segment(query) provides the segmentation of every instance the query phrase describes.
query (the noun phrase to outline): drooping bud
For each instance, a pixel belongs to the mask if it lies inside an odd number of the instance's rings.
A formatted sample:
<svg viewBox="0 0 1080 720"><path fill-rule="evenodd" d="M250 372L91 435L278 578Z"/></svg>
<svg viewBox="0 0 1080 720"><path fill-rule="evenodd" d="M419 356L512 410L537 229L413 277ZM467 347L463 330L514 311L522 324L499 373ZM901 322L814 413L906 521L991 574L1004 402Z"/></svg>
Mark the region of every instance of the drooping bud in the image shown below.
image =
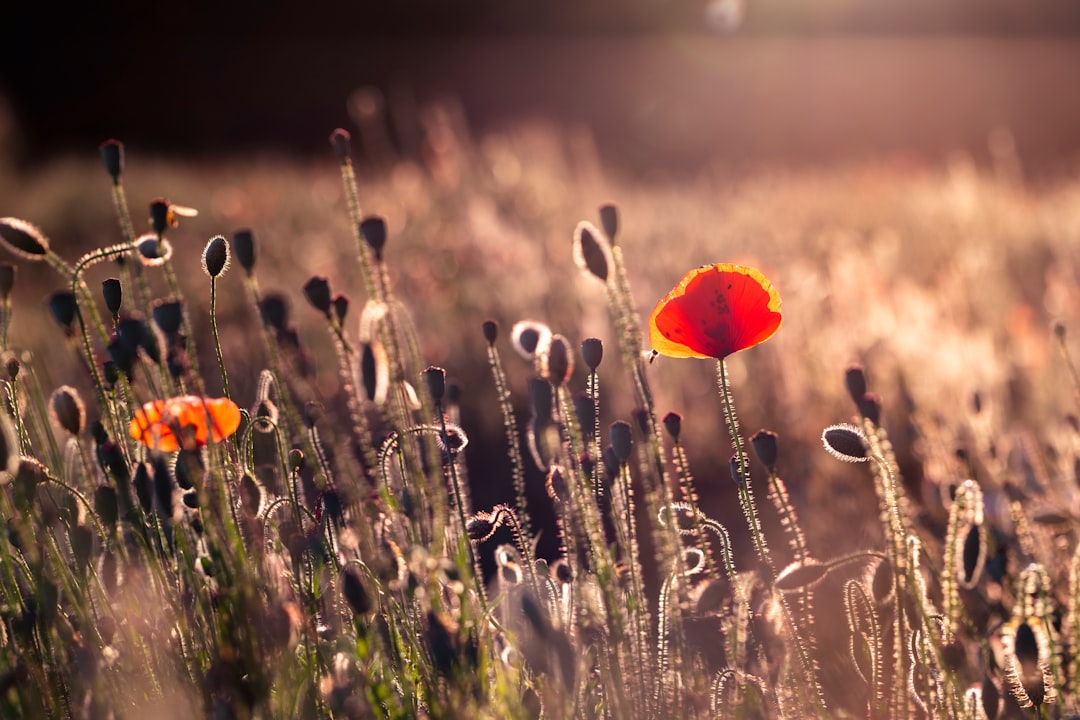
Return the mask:
<svg viewBox="0 0 1080 720"><path fill-rule="evenodd" d="M49 240L38 227L24 220L13 217L2 217L0 221L0 244L14 254L24 259L35 261L43 260L49 252Z"/></svg>
<svg viewBox="0 0 1080 720"><path fill-rule="evenodd" d="M848 424L837 424L828 427L823 431L822 438L823 444L826 450L835 457L846 462L867 462L870 458L864 445L864 435L858 427Z"/></svg>

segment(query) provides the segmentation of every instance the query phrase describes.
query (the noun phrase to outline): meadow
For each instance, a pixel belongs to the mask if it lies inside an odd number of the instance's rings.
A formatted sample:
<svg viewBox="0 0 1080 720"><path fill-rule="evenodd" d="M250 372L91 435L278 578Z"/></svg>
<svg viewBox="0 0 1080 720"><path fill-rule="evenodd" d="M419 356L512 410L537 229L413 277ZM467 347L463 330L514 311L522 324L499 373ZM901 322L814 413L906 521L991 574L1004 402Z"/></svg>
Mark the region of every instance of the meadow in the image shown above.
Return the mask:
<svg viewBox="0 0 1080 720"><path fill-rule="evenodd" d="M1072 178L1026 183L1014 147L998 138L988 162L959 153L935 163L902 158L838 166L632 177L602 163L587 133L533 124L472 138L451 106L425 113L423 154L405 159L333 132L323 160L287 157L156 159L113 140L80 156L0 175L2 387L0 505L8 530L0 545L0 716L7 717L918 718L1068 717L1080 712L1080 414L1073 330L1078 325L1080 185ZM652 355L651 312L689 270L719 263L721 275L777 292L783 321L754 342L709 348L704 359Z"/></svg>

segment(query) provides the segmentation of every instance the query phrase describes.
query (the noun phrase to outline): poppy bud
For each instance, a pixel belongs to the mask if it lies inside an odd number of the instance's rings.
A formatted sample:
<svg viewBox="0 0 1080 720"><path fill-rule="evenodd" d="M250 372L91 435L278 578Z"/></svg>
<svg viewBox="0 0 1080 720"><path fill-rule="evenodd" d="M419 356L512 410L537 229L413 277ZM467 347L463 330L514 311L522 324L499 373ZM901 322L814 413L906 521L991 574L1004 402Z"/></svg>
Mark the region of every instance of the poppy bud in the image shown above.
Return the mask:
<svg viewBox="0 0 1080 720"><path fill-rule="evenodd" d="M871 421L874 425L879 426L881 417L882 404L880 396L875 393L866 392L857 402L858 410L861 415Z"/></svg>
<svg viewBox="0 0 1080 720"><path fill-rule="evenodd" d="M482 325L482 329L483 335L488 344L493 346L497 338L498 332L498 323L493 320L485 320Z"/></svg>
<svg viewBox="0 0 1080 720"><path fill-rule="evenodd" d="M102 282L102 294L107 308L114 319L118 317L122 302L122 287L119 278L112 277L107 279Z"/></svg>
<svg viewBox="0 0 1080 720"><path fill-rule="evenodd" d="M678 442L681 430L682 415L676 412L669 412L663 417L662 421L666 429L673 439Z"/></svg>
<svg viewBox="0 0 1080 720"><path fill-rule="evenodd" d="M232 239L232 249L237 261L249 276L253 273L255 262L255 249L253 232L249 229L243 229L235 232Z"/></svg>
<svg viewBox="0 0 1080 720"><path fill-rule="evenodd" d="M423 377L429 393L436 404L441 404L445 391L445 370L439 367L431 366L424 370Z"/></svg>
<svg viewBox="0 0 1080 720"><path fill-rule="evenodd" d="M550 383L542 378L534 378L529 382L528 391L533 417L542 421L551 421L553 417L553 391Z"/></svg>
<svg viewBox="0 0 1080 720"><path fill-rule="evenodd" d="M269 327L280 332L285 330L288 320L288 306L284 297L278 294L271 294L262 298L259 302L259 308L263 320Z"/></svg>
<svg viewBox="0 0 1080 720"><path fill-rule="evenodd" d="M772 473L775 469L777 454L777 441L778 437L776 433L766 430L759 430L751 439L751 446L758 460Z"/></svg>
<svg viewBox="0 0 1080 720"><path fill-rule="evenodd" d="M822 439L825 449L836 458L848 462L865 462L869 460L864 443L864 435L858 427L848 424L838 424L827 427L823 432Z"/></svg>
<svg viewBox="0 0 1080 720"><path fill-rule="evenodd" d="M147 462L141 462L136 465L133 479L133 483L139 503L144 513L149 514L153 509L154 496L153 495L153 466Z"/></svg>
<svg viewBox="0 0 1080 720"><path fill-rule="evenodd" d="M351 152L351 137L349 132L341 128L336 128L330 135L329 140L336 158L340 164L344 165L350 160Z"/></svg>
<svg viewBox="0 0 1080 720"><path fill-rule="evenodd" d="M49 241L38 227L28 222L14 217L0 218L0 243L14 254L25 259L35 261L44 259L49 250Z"/></svg>
<svg viewBox="0 0 1080 720"><path fill-rule="evenodd" d="M150 203L150 222L152 231L159 236L163 235L165 231L169 226L169 205L168 201L162 198L157 198Z"/></svg>
<svg viewBox="0 0 1080 720"><path fill-rule="evenodd" d="M632 430L630 424L624 421L615 421L610 427L609 431L610 445L614 452L616 457L621 465L625 465L630 460L632 449Z"/></svg>
<svg viewBox="0 0 1080 720"><path fill-rule="evenodd" d="M49 310L56 322L64 329L66 334L70 336L73 332L73 324L77 316L78 309L76 300L74 295L67 291L59 291L54 293L49 297L48 304Z"/></svg>
<svg viewBox="0 0 1080 720"><path fill-rule="evenodd" d="M597 417L595 403L592 398L585 394L579 394L574 397L574 408L578 423L583 437L586 443L590 442L596 429L597 421Z"/></svg>
<svg viewBox="0 0 1080 720"><path fill-rule="evenodd" d="M329 320L332 300L329 283L326 278L317 276L309 279L303 288L303 292L306 298L314 308L325 315Z"/></svg>
<svg viewBox="0 0 1080 720"><path fill-rule="evenodd" d="M123 169L124 152L124 146L120 141L113 139L108 139L99 146L99 149L104 166L108 174L114 183L118 183L120 177Z"/></svg>
<svg viewBox="0 0 1080 720"><path fill-rule="evenodd" d="M619 216L617 207L613 204L605 204L599 208L599 213L601 225L611 244L614 245L619 227Z"/></svg>
<svg viewBox="0 0 1080 720"><path fill-rule="evenodd" d="M183 306L181 301L174 299L159 299L152 304L151 315L155 324L167 338L175 338L182 328L183 322Z"/></svg>
<svg viewBox="0 0 1080 720"><path fill-rule="evenodd" d="M555 335L552 339L545 360L546 377L555 387L559 387L569 381L573 367L572 358L567 340L562 335Z"/></svg>
<svg viewBox="0 0 1080 720"><path fill-rule="evenodd" d="M85 407L78 392L75 388L66 385L56 389L51 398L50 405L53 416L58 425L73 436L79 435L85 427L85 420L86 416Z"/></svg>
<svg viewBox="0 0 1080 720"><path fill-rule="evenodd" d="M603 344L601 340L597 338L587 338L582 343L581 348L583 360L590 371L595 372L602 360L603 356Z"/></svg>
<svg viewBox="0 0 1080 720"><path fill-rule="evenodd" d="M341 574L342 584L342 591L346 601L355 614L364 615L372 609L372 604L370 596L364 586L359 569L354 564L344 567Z"/></svg>
<svg viewBox="0 0 1080 720"><path fill-rule="evenodd" d="M375 254L375 258L381 261L382 257L382 253L386 243L387 237L387 227L384 219L377 216L369 216L361 221L359 228L361 236Z"/></svg>
<svg viewBox="0 0 1080 720"><path fill-rule="evenodd" d="M844 381L849 395L857 405L860 400L867 391L867 383L864 370L862 366L858 364L852 364L845 370Z"/></svg>
<svg viewBox="0 0 1080 720"><path fill-rule="evenodd" d="M342 294L339 294L332 299L332 306L338 325L343 325L350 303L350 301L348 297Z"/></svg>
<svg viewBox="0 0 1080 720"><path fill-rule="evenodd" d="M106 485L98 487L95 491L93 503L95 512L103 525L114 530L119 518L117 491L115 489Z"/></svg>
<svg viewBox="0 0 1080 720"><path fill-rule="evenodd" d="M602 282L606 282L609 275L609 269L612 263L609 257L611 253L606 238L599 237L599 233L590 223L582 222L575 229L572 248L574 260L580 269L590 274Z"/></svg>
<svg viewBox="0 0 1080 720"><path fill-rule="evenodd" d="M209 277L214 278L221 276L228 269L230 257L228 244L223 236L217 235L209 240L202 253L202 268Z"/></svg>
<svg viewBox="0 0 1080 720"><path fill-rule="evenodd" d="M14 381L17 377L19 373L21 365L20 361L16 357L11 357L6 360L5 366L5 370L10 380Z"/></svg>

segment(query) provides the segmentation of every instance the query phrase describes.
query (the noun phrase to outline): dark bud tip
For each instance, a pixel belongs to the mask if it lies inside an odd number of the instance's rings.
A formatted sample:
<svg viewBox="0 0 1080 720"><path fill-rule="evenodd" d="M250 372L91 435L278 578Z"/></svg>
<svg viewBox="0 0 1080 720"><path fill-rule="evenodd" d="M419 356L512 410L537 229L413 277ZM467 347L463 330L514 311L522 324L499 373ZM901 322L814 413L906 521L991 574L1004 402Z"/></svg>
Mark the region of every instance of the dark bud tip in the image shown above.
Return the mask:
<svg viewBox="0 0 1080 720"><path fill-rule="evenodd" d="M303 293L311 305L317 310L330 319L331 308L332 304L332 296L328 280L324 277L320 277L316 276L311 278L303 287Z"/></svg>
<svg viewBox="0 0 1080 720"><path fill-rule="evenodd" d="M605 204L599 208L599 213L601 225L611 244L614 245L619 227L619 216L617 207L612 204Z"/></svg>
<svg viewBox="0 0 1080 720"><path fill-rule="evenodd" d="M337 294L332 301L332 308L338 324L343 325L350 303L349 298L343 294Z"/></svg>
<svg viewBox="0 0 1080 720"><path fill-rule="evenodd" d="M157 198L150 203L150 220L151 228L156 235L162 235L169 226L169 205L168 201L162 198Z"/></svg>
<svg viewBox="0 0 1080 720"><path fill-rule="evenodd" d="M107 308L112 316L116 318L119 314L122 303L123 294L120 279L113 277L107 279L102 282L102 294Z"/></svg>
<svg viewBox="0 0 1080 720"><path fill-rule="evenodd" d="M683 418L681 414L672 411L667 413L662 419L663 425L673 440L678 441L681 433L681 424Z"/></svg>
<svg viewBox="0 0 1080 720"><path fill-rule="evenodd" d="M381 217L375 216L369 216L361 221L359 227L360 233L364 240L374 253L377 260L381 260L383 251L387 238L387 228L385 220Z"/></svg>
<svg viewBox="0 0 1080 720"><path fill-rule="evenodd" d="M1067 330L1065 325L1061 320L1053 322L1052 329L1054 335L1061 341L1065 339Z"/></svg>
<svg viewBox="0 0 1080 720"><path fill-rule="evenodd" d="M778 437L776 433L764 429L757 432L751 439L751 446L753 451L759 462L771 472L775 470L778 448Z"/></svg>
<svg viewBox="0 0 1080 720"><path fill-rule="evenodd" d="M16 266L12 263L3 261L0 265L0 299L8 300L13 290L16 274Z"/></svg>
<svg viewBox="0 0 1080 720"><path fill-rule="evenodd" d="M436 404L441 403L445 394L446 387L445 374L445 370L439 367L431 366L424 370L423 377L426 386L430 395Z"/></svg>
<svg viewBox="0 0 1080 720"><path fill-rule="evenodd" d="M860 400L867 391L867 383L864 370L862 366L858 364L852 364L845 370L844 381L849 395L857 405Z"/></svg>
<svg viewBox="0 0 1080 720"><path fill-rule="evenodd" d="M482 329L483 335L488 344L493 346L496 341L498 334L498 323L493 320L487 320L483 322Z"/></svg>
<svg viewBox="0 0 1080 720"><path fill-rule="evenodd" d="M350 160L351 154L351 137L349 132L341 128L337 128L329 135L329 140L335 156L340 164L344 165Z"/></svg>
<svg viewBox="0 0 1080 720"><path fill-rule="evenodd" d="M219 235L210 239L204 249L202 257L202 266L207 275L213 278L221 276L228 267L230 256L228 244L223 236Z"/></svg>
<svg viewBox="0 0 1080 720"><path fill-rule="evenodd" d="M595 372L602 360L603 356L603 344L601 340L597 338L587 338L582 342L581 349L583 360L590 371Z"/></svg>
<svg viewBox="0 0 1080 720"><path fill-rule="evenodd" d="M100 154L106 171L114 183L118 182L123 170L124 151L124 147L122 143L115 139L108 139L102 143L99 147Z"/></svg>
<svg viewBox="0 0 1080 720"><path fill-rule="evenodd" d="M630 460L632 449L632 429L630 424L624 421L617 421L610 426L609 433L610 445L616 457L621 465L625 465Z"/></svg>
<svg viewBox="0 0 1080 720"><path fill-rule="evenodd" d="M252 274L255 264L255 249L253 232L249 229L243 229L235 232L232 241L232 249L237 261L249 276Z"/></svg>

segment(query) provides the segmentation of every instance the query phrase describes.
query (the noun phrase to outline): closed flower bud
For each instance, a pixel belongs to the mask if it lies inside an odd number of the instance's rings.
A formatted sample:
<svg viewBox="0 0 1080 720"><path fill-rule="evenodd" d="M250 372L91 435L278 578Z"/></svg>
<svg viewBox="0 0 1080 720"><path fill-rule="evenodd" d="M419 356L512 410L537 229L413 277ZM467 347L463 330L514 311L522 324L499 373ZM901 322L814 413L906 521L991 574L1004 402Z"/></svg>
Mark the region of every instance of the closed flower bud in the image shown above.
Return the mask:
<svg viewBox="0 0 1080 720"><path fill-rule="evenodd" d="M630 424L624 421L617 421L610 426L609 435L611 448L614 452L616 457L621 465L625 465L630 460L632 449L632 430Z"/></svg>
<svg viewBox="0 0 1080 720"><path fill-rule="evenodd" d="M423 378L429 393L436 404L441 404L446 389L445 376L445 369L433 366L427 368L423 373Z"/></svg>
<svg viewBox="0 0 1080 720"><path fill-rule="evenodd" d="M332 296L328 280L324 277L314 276L303 286L303 294L311 305L329 319L331 310Z"/></svg>
<svg viewBox="0 0 1080 720"><path fill-rule="evenodd" d="M599 208L599 214L602 228L611 244L614 245L619 227L619 216L617 207L613 204L605 204Z"/></svg>
<svg viewBox="0 0 1080 720"><path fill-rule="evenodd" d="M673 440L678 441L681 433L682 415L676 412L668 412L662 419L665 428L671 436Z"/></svg>
<svg viewBox="0 0 1080 720"><path fill-rule="evenodd" d="M150 223L152 231L158 236L162 235L169 226L169 205L168 201L162 198L157 198L150 203Z"/></svg>
<svg viewBox="0 0 1080 720"><path fill-rule="evenodd" d="M118 278L113 277L107 279L102 282L102 293L106 306L113 318L117 318L121 307L123 298L121 282Z"/></svg>
<svg viewBox="0 0 1080 720"><path fill-rule="evenodd" d="M332 308L336 319L339 326L343 325L350 303L350 301L348 297L342 294L337 294L332 301Z"/></svg>
<svg viewBox="0 0 1080 720"><path fill-rule="evenodd" d="M864 445L864 435L858 427L848 424L838 424L827 427L823 432L822 439L825 449L835 457L846 462L865 462L870 459Z"/></svg>
<svg viewBox="0 0 1080 720"><path fill-rule="evenodd" d="M498 334L498 323L493 320L485 320L482 325L482 332L484 337L488 344L493 346L496 341Z"/></svg>
<svg viewBox="0 0 1080 720"><path fill-rule="evenodd" d="M351 152L351 136L347 131L341 128L336 128L330 135L329 140L335 156L340 164L344 165L350 160Z"/></svg>
<svg viewBox="0 0 1080 720"><path fill-rule="evenodd" d="M583 360L590 371L595 372L602 360L603 356L603 344L601 340L597 338L587 338L582 343L581 348Z"/></svg>
<svg viewBox="0 0 1080 720"><path fill-rule="evenodd" d="M2 217L0 221L0 244L14 254L24 259L36 261L44 259L49 252L49 241L39 228L32 224L19 218L9 217Z"/></svg>
<svg viewBox="0 0 1080 720"><path fill-rule="evenodd" d="M124 145L119 141L114 139L110 139L103 142L99 147L100 154L106 171L114 183L118 182L122 173L124 156Z"/></svg>
<svg viewBox="0 0 1080 720"><path fill-rule="evenodd" d="M57 389L51 397L50 406L54 419L59 426L73 436L79 435L85 427L86 414L84 405L78 392L75 388L65 385Z"/></svg>
<svg viewBox="0 0 1080 720"><path fill-rule="evenodd" d="M561 335L554 335L545 356L545 377L557 388L569 381L573 368L572 357L567 339Z"/></svg>
<svg viewBox="0 0 1080 720"><path fill-rule="evenodd" d="M221 276L228 269L230 257L229 247L224 236L218 235L209 240L202 253L202 268L209 277L214 278Z"/></svg>
<svg viewBox="0 0 1080 720"><path fill-rule="evenodd" d="M777 455L777 443L778 437L776 433L766 430L759 430L751 439L751 446L758 460L771 472L775 470Z"/></svg>
<svg viewBox="0 0 1080 720"><path fill-rule="evenodd" d="M849 395L856 404L858 404L863 395L867 392L867 383L864 370L862 366L857 364L852 364L845 370L844 381Z"/></svg>
<svg viewBox="0 0 1080 720"><path fill-rule="evenodd" d="M69 336L73 333L73 325L76 318L78 309L76 300L74 295L67 291L59 291L52 294L48 301L49 311L58 324L62 327Z"/></svg>
<svg viewBox="0 0 1080 720"><path fill-rule="evenodd" d="M174 338L181 330L183 323L183 306L181 300L171 299L158 299L152 304L151 315L154 323L167 338Z"/></svg>
<svg viewBox="0 0 1080 720"><path fill-rule="evenodd" d="M237 261L249 276L252 274L255 264L255 249L253 232L249 229L243 229L235 232L232 239L232 249Z"/></svg>
<svg viewBox="0 0 1080 720"><path fill-rule="evenodd" d="M387 238L387 225L383 218L376 216L369 216L361 221L359 228L362 237L374 253L376 259L381 261L383 250L385 246Z"/></svg>
<svg viewBox="0 0 1080 720"><path fill-rule="evenodd" d="M342 591L347 603L355 614L364 615L372 609L372 602L369 594L364 586L359 568L354 565L348 565L342 571Z"/></svg>

